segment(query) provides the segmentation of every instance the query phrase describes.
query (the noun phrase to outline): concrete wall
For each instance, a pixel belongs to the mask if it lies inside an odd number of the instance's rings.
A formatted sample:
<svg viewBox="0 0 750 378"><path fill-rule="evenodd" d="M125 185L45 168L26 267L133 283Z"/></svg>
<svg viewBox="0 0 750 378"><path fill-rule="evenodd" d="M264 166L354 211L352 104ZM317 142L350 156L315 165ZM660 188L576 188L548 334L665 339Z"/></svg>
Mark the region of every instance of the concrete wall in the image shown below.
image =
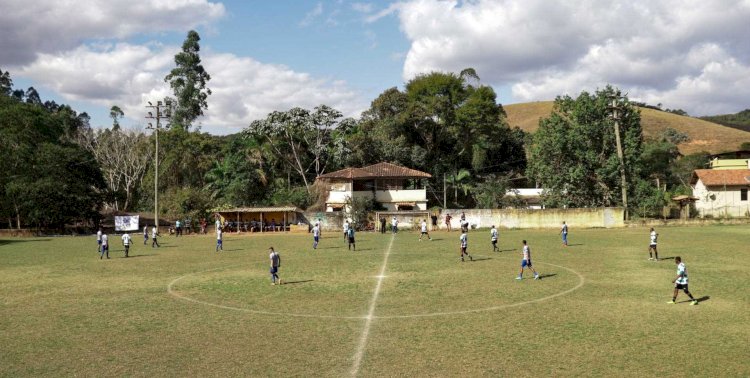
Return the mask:
<svg viewBox="0 0 750 378"><path fill-rule="evenodd" d="M709 216L716 217L747 217L750 212L750 201L746 200L742 202L740 193L741 189L748 189L748 186L734 186L706 187L699 179L693 187L693 196L699 199L695 202L695 206L701 217Z"/></svg>
<svg viewBox="0 0 750 378"><path fill-rule="evenodd" d="M527 209L444 209L439 216L438 224L440 229L446 229L445 220L445 214L451 214L452 218L451 223L452 228L460 228L460 216L463 211L471 228L488 228L494 225L500 228L559 228L564 220L572 228L588 228L601 227L605 228L624 227L624 210L620 208L586 208L584 209L537 209L533 210Z"/></svg>
<svg viewBox="0 0 750 378"><path fill-rule="evenodd" d="M302 213L298 220L301 222L312 226L318 218L320 221L322 231L339 231L343 229L344 217L345 213L341 212L315 212L307 211Z"/></svg>

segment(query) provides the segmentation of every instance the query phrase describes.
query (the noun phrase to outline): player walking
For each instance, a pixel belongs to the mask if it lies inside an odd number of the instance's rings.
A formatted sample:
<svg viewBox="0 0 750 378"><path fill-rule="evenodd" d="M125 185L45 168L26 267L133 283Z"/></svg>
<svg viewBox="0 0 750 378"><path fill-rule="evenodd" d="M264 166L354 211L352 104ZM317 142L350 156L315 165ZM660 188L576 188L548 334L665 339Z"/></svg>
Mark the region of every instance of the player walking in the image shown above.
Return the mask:
<svg viewBox="0 0 750 378"><path fill-rule="evenodd" d="M215 252L219 252L219 250L223 251L223 233L221 229L218 229L217 232L217 242Z"/></svg>
<svg viewBox="0 0 750 378"><path fill-rule="evenodd" d="M534 280L539 279L539 275L534 269L532 265L531 255L530 248L527 244L527 240L523 240L523 249L522 251L523 257L519 274L515 279L519 280L523 279L523 275L524 269L528 267L534 274Z"/></svg>
<svg viewBox="0 0 750 378"><path fill-rule="evenodd" d="M100 259L104 258L105 253L108 260L109 258L109 251L108 238L107 234L102 234L101 237L101 246Z"/></svg>
<svg viewBox="0 0 750 378"><path fill-rule="evenodd" d="M177 237L181 236L182 230L180 219L175 222L175 233L176 237Z"/></svg>
<svg viewBox="0 0 750 378"><path fill-rule="evenodd" d="M98 235L97 236L98 252L99 253L101 254L102 244L102 230L103 229L99 228L96 235Z"/></svg>
<svg viewBox="0 0 750 378"><path fill-rule="evenodd" d="M143 237L144 239L143 244L146 245L148 240L148 227L146 224L143 229Z"/></svg>
<svg viewBox="0 0 750 378"><path fill-rule="evenodd" d="M685 265L681 260L680 256L675 257L675 262L677 265L677 275L673 282L675 286L672 300L666 303L671 304L675 304L676 299L678 295L679 290L683 290L685 294L687 294L691 301L690 305L696 305L699 303L691 294L688 289L688 276L687 269Z"/></svg>
<svg viewBox="0 0 750 378"><path fill-rule="evenodd" d="M423 235L426 235L430 241L432 240L428 232L426 219L423 219L422 223L421 224L421 232L419 240L421 243Z"/></svg>
<svg viewBox="0 0 750 378"><path fill-rule="evenodd" d="M658 256L657 245L658 232L657 234L653 227L650 230L650 235L649 256L649 260L657 261L659 260ZM653 254L652 256L652 252L653 250Z"/></svg>
<svg viewBox="0 0 750 378"><path fill-rule="evenodd" d="M125 257L125 258L129 257L129 248L132 242L132 240L131 236L127 233L124 233L121 238L124 247Z"/></svg>
<svg viewBox="0 0 750 378"><path fill-rule="evenodd" d="M394 216L392 219L392 233L395 234L398 232L398 221L396 217Z"/></svg>
<svg viewBox="0 0 750 378"><path fill-rule="evenodd" d="M281 265L281 258L278 252L275 251L273 247L269 247L270 253L269 257L270 259L270 267L269 271L271 276L272 283L271 281L272 286L277 284L281 286L282 282L278 275L278 271Z"/></svg>
<svg viewBox="0 0 750 378"><path fill-rule="evenodd" d="M447 215L446 213L445 219L446 229L447 227L448 232L452 231L451 221L452 217L449 213Z"/></svg>
<svg viewBox="0 0 750 378"><path fill-rule="evenodd" d="M320 228L318 223L316 223L312 230L313 238L314 238L313 249L317 249L318 243L319 243L320 233Z"/></svg>
<svg viewBox="0 0 750 378"><path fill-rule="evenodd" d="M471 261L473 261L473 259L471 255L467 253L468 243L468 238L466 230L462 230L462 233L459 239L460 241L460 257L462 262L464 262L464 255L468 256Z"/></svg>
<svg viewBox="0 0 750 378"><path fill-rule="evenodd" d="M347 233L348 246L349 250L353 250L356 251L355 236L355 231L353 225L348 228Z"/></svg>
<svg viewBox="0 0 750 378"><path fill-rule="evenodd" d="M492 225L492 227L490 231L491 235L491 242L493 246L493 252L499 252L499 248L497 247L498 235L498 231L495 227L495 225Z"/></svg>
<svg viewBox="0 0 750 378"><path fill-rule="evenodd" d="M344 222L343 226L344 240L346 242L348 238L348 233L350 226L348 219Z"/></svg>
<svg viewBox="0 0 750 378"><path fill-rule="evenodd" d="M157 237L159 236L158 231L158 229L155 224L154 226L153 224L151 233L152 239L152 248L156 247L160 247L159 242L158 244Z"/></svg>
<svg viewBox="0 0 750 378"><path fill-rule="evenodd" d="M568 246L568 238L567 240L568 232L568 227L565 221L564 222L563 220L562 225L560 232L560 235L562 235L562 240L563 246Z"/></svg>

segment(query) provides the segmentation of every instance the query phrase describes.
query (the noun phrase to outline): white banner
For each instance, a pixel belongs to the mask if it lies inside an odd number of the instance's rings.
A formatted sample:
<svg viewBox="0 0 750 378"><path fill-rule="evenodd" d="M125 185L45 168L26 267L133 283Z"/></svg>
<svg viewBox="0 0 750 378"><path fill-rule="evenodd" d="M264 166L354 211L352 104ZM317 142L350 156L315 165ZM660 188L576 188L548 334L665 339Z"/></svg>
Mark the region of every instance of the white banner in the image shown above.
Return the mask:
<svg viewBox="0 0 750 378"><path fill-rule="evenodd" d="M114 216L115 226L115 231L135 231L139 230L139 215L134 215L132 216Z"/></svg>

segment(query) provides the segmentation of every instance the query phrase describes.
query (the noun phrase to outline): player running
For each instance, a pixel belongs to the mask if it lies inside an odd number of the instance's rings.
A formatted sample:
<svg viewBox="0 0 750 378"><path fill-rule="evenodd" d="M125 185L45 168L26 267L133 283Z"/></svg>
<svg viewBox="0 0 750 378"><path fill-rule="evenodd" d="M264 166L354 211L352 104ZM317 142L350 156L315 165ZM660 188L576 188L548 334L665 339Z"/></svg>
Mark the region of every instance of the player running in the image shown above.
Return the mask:
<svg viewBox="0 0 750 378"><path fill-rule="evenodd" d="M269 254L270 262L270 267L269 271L271 276L271 281L272 279L271 285L277 285L275 284L281 285L282 281L278 275L278 270L281 264L281 258L278 252L275 251L273 247L269 247L270 255Z"/></svg>
<svg viewBox="0 0 750 378"><path fill-rule="evenodd" d="M129 257L129 248L132 242L132 239L129 233L124 233L121 238L124 248L125 258Z"/></svg>
<svg viewBox="0 0 750 378"><path fill-rule="evenodd" d="M491 237L491 241L493 248L493 252L498 252L500 251L498 247L497 248L498 235L498 231L495 227L495 225L492 225L492 227L490 231Z"/></svg>
<svg viewBox="0 0 750 378"><path fill-rule="evenodd" d="M468 236L466 230L462 230L462 233L459 239L460 241L460 257L462 262L464 262L464 255L468 256L471 261L473 261L473 259L471 255L467 253L468 243Z"/></svg>
<svg viewBox="0 0 750 378"><path fill-rule="evenodd" d="M102 246L102 230L103 229L99 228L96 235L97 235L97 239L98 249L98 253L101 254Z"/></svg>
<svg viewBox="0 0 750 378"><path fill-rule="evenodd" d="M223 231L220 229L218 229L216 233L217 235L217 242L215 250L215 252L223 251Z"/></svg>
<svg viewBox="0 0 750 378"><path fill-rule="evenodd" d="M524 269L528 267L534 274L534 280L539 279L539 274L535 270L532 265L530 248L527 244L527 240L523 240L523 249L522 251L523 257L519 274L516 278L518 280L523 280L523 275Z"/></svg>
<svg viewBox="0 0 750 378"><path fill-rule="evenodd" d="M318 243L319 243L320 233L320 228L318 223L316 223L312 230L313 238L314 238L313 249L317 249Z"/></svg>
<svg viewBox="0 0 750 378"><path fill-rule="evenodd" d="M677 275L673 282L675 286L672 300L666 303L671 304L675 304L676 299L678 295L679 290L683 290L685 294L687 294L691 301L690 305L696 305L699 303L691 294L688 289L688 276L687 269L685 265L681 260L680 256L675 257L675 262L677 265Z"/></svg>
<svg viewBox="0 0 750 378"><path fill-rule="evenodd" d="M108 260L109 258L109 250L108 239L108 235L103 233L101 236L101 244L100 259L102 259L105 255L105 253Z"/></svg>
<svg viewBox="0 0 750 378"><path fill-rule="evenodd" d="M356 251L355 236L355 231L353 225L351 225L348 229L347 231L348 249Z"/></svg>
<svg viewBox="0 0 750 378"><path fill-rule="evenodd" d="M649 256L649 260L657 261L659 260L658 256L657 245L658 232L657 234L653 227L650 230L650 235ZM653 252L653 258L652 255L652 250Z"/></svg>
<svg viewBox="0 0 750 378"><path fill-rule="evenodd" d="M420 243L422 240L422 238L425 234L431 242L431 240L432 240L428 232L428 229L426 219L423 219L423 220L421 224L421 233L419 239Z"/></svg>
<svg viewBox="0 0 750 378"><path fill-rule="evenodd" d="M567 240L568 232L568 227L565 221L564 222L563 220L562 225L560 232L561 237L562 235L562 240L563 246L568 246L568 238Z"/></svg>

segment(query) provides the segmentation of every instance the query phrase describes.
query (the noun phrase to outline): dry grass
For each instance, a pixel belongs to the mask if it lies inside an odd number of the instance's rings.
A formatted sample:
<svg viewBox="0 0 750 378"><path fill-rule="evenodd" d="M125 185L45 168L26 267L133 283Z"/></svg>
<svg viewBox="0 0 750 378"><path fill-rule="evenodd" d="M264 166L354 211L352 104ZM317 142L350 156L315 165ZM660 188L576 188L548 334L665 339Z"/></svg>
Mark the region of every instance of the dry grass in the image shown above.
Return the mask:
<svg viewBox="0 0 750 378"><path fill-rule="evenodd" d="M571 225L571 247L562 249L556 231L501 231L501 253L493 253L485 230L470 233L470 250L481 261L462 263L457 261L458 233L433 233L434 242L417 242L417 233L399 233L392 249L360 371L361 376L529 376L534 375L593 376L749 376L750 367L746 362L750 332L750 293L744 285L750 278L749 236L745 226L659 229L662 257L682 255L691 272L691 289L698 297L710 297L698 306L667 305L675 269L673 261L646 262L647 229L577 230ZM308 235L226 236L224 253L213 253L213 237L164 238L161 250L136 245L130 259L121 258L120 248L114 247L111 261L97 259L93 238L3 239L0 243L0 376L348 376L365 320L358 318L366 314L390 235L359 233L357 253L348 252L339 233L326 233L318 251L312 251ZM585 285L568 295L530 304L485 312L425 317L386 318L392 316L461 311L511 304L540 298L574 287L580 281L575 274L548 264L567 266L585 276ZM514 281L519 259L519 240L530 239L538 271L548 276L540 281ZM266 272L266 250L270 244L282 252L281 276L290 284L271 286ZM171 281L191 273L173 286L180 295L236 309L212 307L175 298L165 290ZM253 313L253 310L353 318L304 318Z"/></svg>
<svg viewBox="0 0 750 378"><path fill-rule="evenodd" d="M703 120L645 108L641 108L642 126L646 137L659 135L667 128L672 128L686 134L692 139L688 142L678 146L683 155L704 151L711 153L718 153L738 149L743 142L750 142L750 133ZM549 116L553 107L553 101L505 105L503 106L508 115L508 122L513 127L517 126L528 132L534 132L538 127L539 119Z"/></svg>

